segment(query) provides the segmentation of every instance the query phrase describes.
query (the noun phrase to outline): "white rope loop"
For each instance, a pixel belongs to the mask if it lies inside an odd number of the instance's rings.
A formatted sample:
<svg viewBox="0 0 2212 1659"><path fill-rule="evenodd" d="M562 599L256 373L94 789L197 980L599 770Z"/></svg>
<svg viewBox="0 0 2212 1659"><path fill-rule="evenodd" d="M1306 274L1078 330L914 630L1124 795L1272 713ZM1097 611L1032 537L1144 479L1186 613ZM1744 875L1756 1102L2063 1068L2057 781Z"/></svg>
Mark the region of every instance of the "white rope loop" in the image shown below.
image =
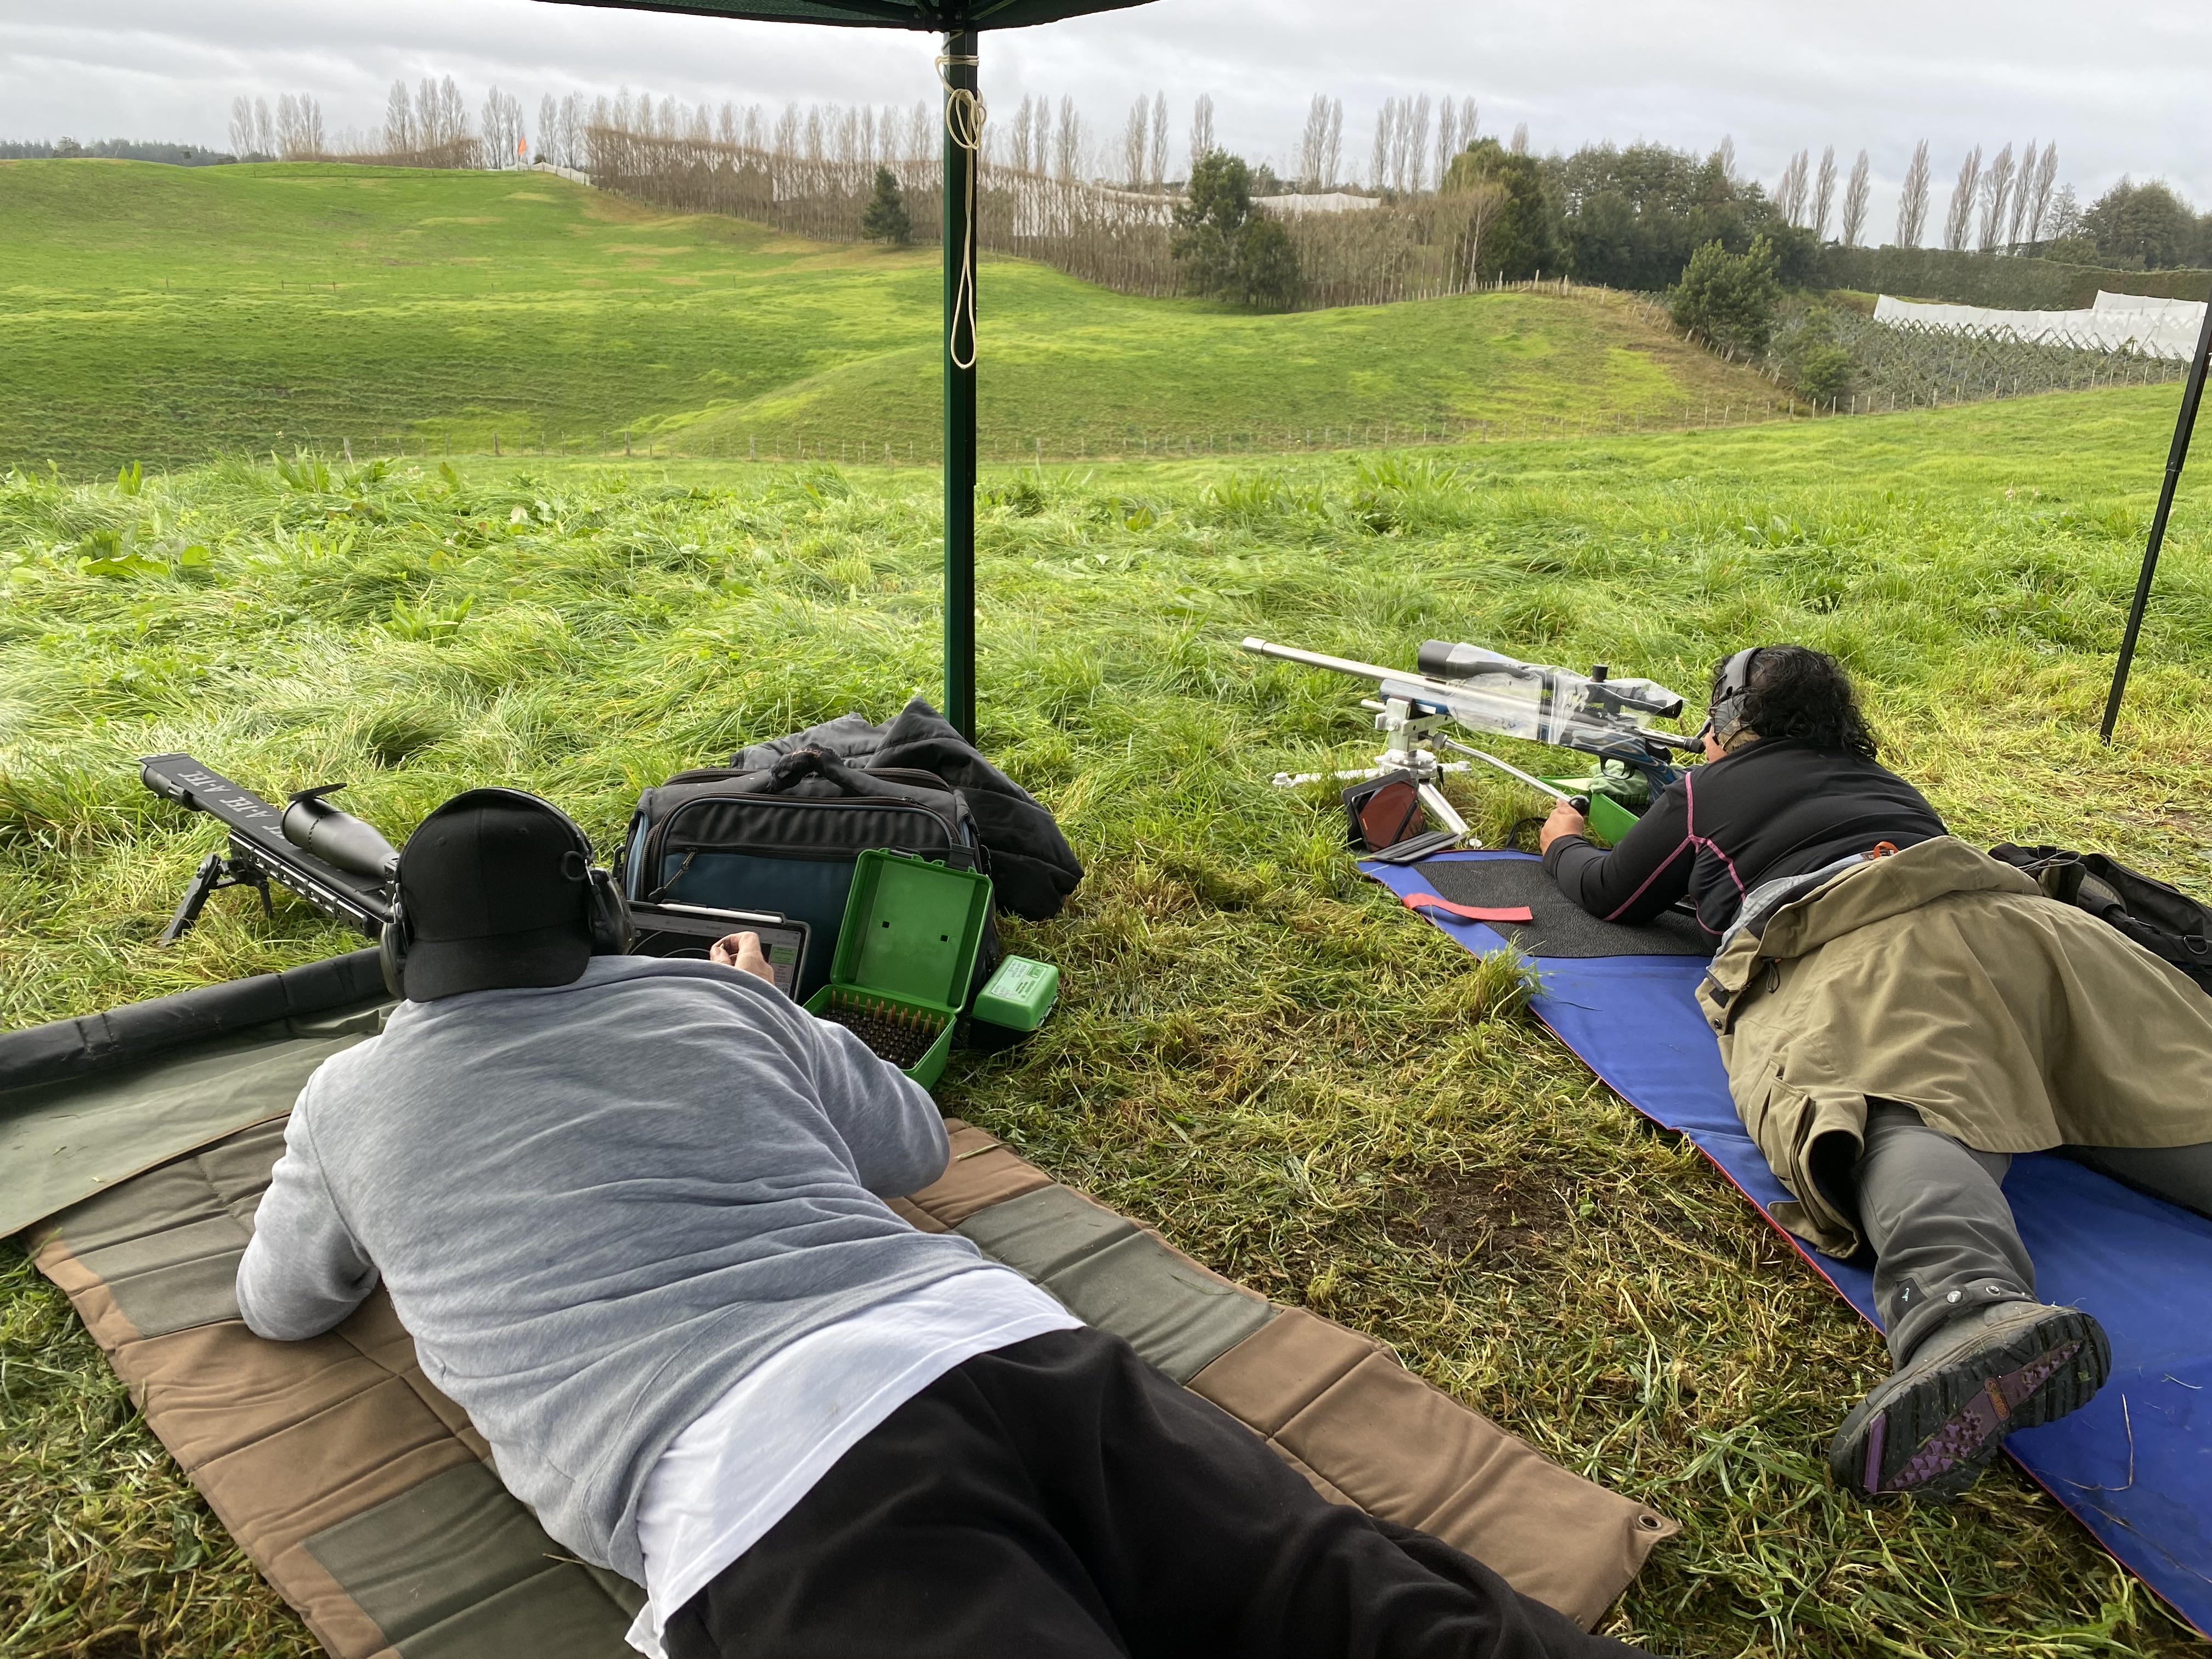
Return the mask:
<svg viewBox="0 0 2212 1659"><path fill-rule="evenodd" d="M965 186L967 233L960 249L952 327L947 349L954 367L963 371L974 369L976 361L975 279L973 251L978 239L975 216L987 107L978 89L952 86L946 71L952 67L977 68L980 60L976 56L942 53L934 59L945 98L944 118L946 134L955 146L969 153ZM961 326L964 320L968 354L963 361L960 352Z"/></svg>

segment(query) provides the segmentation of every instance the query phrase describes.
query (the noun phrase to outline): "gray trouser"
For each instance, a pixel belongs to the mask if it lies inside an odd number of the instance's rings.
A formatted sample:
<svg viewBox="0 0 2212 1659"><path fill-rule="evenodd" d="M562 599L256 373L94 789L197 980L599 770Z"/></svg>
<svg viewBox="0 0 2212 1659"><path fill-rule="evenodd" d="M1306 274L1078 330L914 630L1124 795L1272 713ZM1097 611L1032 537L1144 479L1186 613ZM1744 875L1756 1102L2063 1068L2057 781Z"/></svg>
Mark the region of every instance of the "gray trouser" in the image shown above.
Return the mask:
<svg viewBox="0 0 2212 1659"><path fill-rule="evenodd" d="M1978 1152L1923 1122L1917 1111L1898 1103L1871 1101L1863 1148L1847 1180L1862 1231L1877 1256L1874 1288L1893 1364L1903 1364L1920 1341L1951 1317L1976 1304L2034 1297L2035 1271L2000 1187L2011 1163L2008 1155ZM2212 1143L2172 1148L2063 1147L2060 1153L2132 1187L2207 1215L2212 1215ZM1838 1182L1822 1182L1832 1199Z"/></svg>

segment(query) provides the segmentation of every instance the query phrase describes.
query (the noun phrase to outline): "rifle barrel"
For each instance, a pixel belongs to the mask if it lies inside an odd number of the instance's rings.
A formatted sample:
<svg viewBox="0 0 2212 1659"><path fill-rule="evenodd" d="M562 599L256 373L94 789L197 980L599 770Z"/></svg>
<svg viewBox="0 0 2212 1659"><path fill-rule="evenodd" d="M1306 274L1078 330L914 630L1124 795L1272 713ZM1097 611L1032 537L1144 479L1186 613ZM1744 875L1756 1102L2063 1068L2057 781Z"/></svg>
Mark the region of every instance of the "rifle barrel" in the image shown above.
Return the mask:
<svg viewBox="0 0 2212 1659"><path fill-rule="evenodd" d="M1249 636L1243 641L1243 648L1255 654L1306 665L1327 669L1358 678L1415 682L1426 678L1416 672L1401 671L1284 646Z"/></svg>

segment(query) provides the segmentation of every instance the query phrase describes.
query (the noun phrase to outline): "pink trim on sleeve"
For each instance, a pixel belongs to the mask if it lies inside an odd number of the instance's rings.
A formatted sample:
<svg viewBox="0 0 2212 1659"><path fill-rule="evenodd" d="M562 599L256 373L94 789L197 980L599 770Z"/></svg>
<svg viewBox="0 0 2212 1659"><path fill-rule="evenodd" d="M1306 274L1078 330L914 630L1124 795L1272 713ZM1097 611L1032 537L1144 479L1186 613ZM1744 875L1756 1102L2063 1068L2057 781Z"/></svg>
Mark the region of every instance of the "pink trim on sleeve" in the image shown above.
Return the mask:
<svg viewBox="0 0 2212 1659"><path fill-rule="evenodd" d="M1731 860L1716 842L1696 835L1694 821L1694 806L1693 771L1686 771L1683 775L1686 801L1686 840L1697 847L1711 851L1725 867L1741 897L1746 894L1747 890Z"/></svg>
<svg viewBox="0 0 2212 1659"><path fill-rule="evenodd" d="M1681 852L1692 845L1693 838L1686 836L1616 909L1602 919L1607 921L1613 921L1632 906L1641 895L1672 863Z"/></svg>

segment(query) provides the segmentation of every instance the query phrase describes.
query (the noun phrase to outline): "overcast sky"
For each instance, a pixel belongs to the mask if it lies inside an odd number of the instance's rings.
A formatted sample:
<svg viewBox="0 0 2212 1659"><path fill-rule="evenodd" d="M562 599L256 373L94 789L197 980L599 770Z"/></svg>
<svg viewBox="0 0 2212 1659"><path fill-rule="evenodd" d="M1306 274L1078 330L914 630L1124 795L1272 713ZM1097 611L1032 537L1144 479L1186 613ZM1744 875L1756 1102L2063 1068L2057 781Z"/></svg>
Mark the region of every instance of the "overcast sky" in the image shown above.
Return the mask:
<svg viewBox="0 0 2212 1659"><path fill-rule="evenodd" d="M1346 159L1364 166L1378 103L1400 93L1476 98L1483 131L1504 135L1525 121L1538 150L1648 139L1704 151L1733 134L1741 168L1770 185L1796 149L1835 144L1842 165L1865 146L1878 184L1869 227L1887 240L1898 181L1915 140L1932 139L1937 210L1967 146L2057 140L2063 179L2087 202L2121 174L2165 178L2199 204L2212 207L2212 0L1861 0L1852 7L1784 0L1557 0L1516 5L1450 1L1158 0L1130 10L983 37L984 94L1005 109L1027 94L1072 94L1101 136L1118 131L1133 98L1164 89L1174 113L1178 168L1192 100L1212 95L1220 142L1255 161L1291 158L1309 98L1323 91L1344 100ZM129 137L223 144L233 95L313 93L331 129L377 127L392 80L452 74L474 111L494 83L518 95L532 116L540 94L647 89L690 102L910 101L933 92L933 38L893 32L739 22L509 0L0 0L0 138Z"/></svg>

